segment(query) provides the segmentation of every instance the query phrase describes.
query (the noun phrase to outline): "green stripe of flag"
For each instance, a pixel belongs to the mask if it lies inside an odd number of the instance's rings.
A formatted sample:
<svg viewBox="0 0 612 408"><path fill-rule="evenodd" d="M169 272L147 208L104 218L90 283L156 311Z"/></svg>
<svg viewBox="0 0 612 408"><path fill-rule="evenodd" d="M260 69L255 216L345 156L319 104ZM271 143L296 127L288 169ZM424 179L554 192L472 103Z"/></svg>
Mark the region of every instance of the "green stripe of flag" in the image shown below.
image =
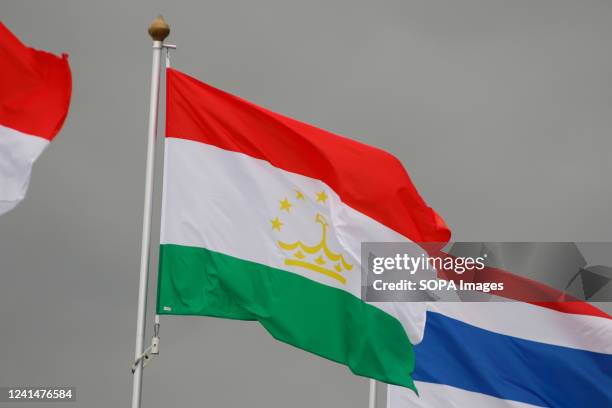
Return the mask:
<svg viewBox="0 0 612 408"><path fill-rule="evenodd" d="M320 284L295 274L201 248L166 244L161 246L157 309L159 314L174 315L196 315L259 321L276 339L348 366L356 374L415 389L411 376L414 369L414 351L403 328L398 320L381 310L342 290Z"/></svg>

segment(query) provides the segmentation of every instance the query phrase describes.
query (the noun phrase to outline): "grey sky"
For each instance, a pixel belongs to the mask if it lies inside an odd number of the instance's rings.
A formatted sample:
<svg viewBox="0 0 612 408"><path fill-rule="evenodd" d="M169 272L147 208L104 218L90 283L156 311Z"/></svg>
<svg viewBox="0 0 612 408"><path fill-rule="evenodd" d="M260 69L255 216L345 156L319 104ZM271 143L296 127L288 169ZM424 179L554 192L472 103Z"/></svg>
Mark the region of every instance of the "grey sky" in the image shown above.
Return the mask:
<svg viewBox="0 0 612 408"><path fill-rule="evenodd" d="M25 42L38 48L69 53L75 83L71 111L63 131L36 164L28 197L17 209L0 218L0 385L76 385L79 407L101 408L127 406L130 400L142 204L151 48L145 27L157 13L163 13L173 29L168 41L179 46L172 59L176 68L277 111L391 151L403 161L422 195L448 222L457 240L612 241L612 136L612 56L610 52L612 3L605 1L531 0L442 0L212 1L190 0L161 1L3 0L0 7L1 20ZM162 354L145 369L143 407L366 407L368 380L353 376L343 367L276 342L256 324L203 318L169 318L162 320Z"/></svg>

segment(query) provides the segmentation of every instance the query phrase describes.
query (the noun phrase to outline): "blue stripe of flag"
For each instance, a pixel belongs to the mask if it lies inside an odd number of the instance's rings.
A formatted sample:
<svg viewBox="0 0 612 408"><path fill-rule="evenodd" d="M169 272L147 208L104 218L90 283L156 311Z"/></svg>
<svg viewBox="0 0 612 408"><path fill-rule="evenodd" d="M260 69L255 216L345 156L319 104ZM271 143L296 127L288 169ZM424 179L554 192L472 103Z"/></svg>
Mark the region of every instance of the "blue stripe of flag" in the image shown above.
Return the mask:
<svg viewBox="0 0 612 408"><path fill-rule="evenodd" d="M541 343L504 335L478 328L434 312L428 312L424 339L416 348L416 365L414 380L448 385L501 398L546 407L572 408L583 407L596 408L612 407L612 355L581 350ZM511 323L512 316L499 316Z"/></svg>

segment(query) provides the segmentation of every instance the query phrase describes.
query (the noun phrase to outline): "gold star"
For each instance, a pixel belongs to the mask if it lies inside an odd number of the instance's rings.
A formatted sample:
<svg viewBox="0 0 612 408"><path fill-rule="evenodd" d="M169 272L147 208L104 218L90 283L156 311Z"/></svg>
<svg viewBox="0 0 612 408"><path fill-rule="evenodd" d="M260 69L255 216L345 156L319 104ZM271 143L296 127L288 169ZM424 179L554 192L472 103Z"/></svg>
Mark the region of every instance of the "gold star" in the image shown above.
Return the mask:
<svg viewBox="0 0 612 408"><path fill-rule="evenodd" d="M280 210L285 210L290 213L290 209L292 205L288 200L286 197L285 199L281 200L280 203Z"/></svg>
<svg viewBox="0 0 612 408"><path fill-rule="evenodd" d="M322 192L317 193L317 202L325 203L328 197L325 191L320 191Z"/></svg>
<svg viewBox="0 0 612 408"><path fill-rule="evenodd" d="M275 230L280 231L281 228L284 224L280 221L278 217L276 217L276 218L270 221L272 225L272 229Z"/></svg>
<svg viewBox="0 0 612 408"><path fill-rule="evenodd" d="M295 190L296 192L296 199L303 200L304 198L304 197L303 193L299 190Z"/></svg>

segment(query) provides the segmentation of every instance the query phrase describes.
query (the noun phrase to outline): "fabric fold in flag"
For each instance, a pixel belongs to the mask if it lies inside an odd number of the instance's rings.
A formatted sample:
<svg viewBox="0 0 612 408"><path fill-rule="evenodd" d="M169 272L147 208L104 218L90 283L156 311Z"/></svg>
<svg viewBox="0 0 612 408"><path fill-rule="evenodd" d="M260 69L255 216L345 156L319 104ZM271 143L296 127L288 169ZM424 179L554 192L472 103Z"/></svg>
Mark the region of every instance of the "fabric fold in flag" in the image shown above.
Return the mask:
<svg viewBox="0 0 612 408"><path fill-rule="evenodd" d="M406 242L446 242L451 235L443 220L422 199L398 159L388 153L280 115L212 87L173 69L167 71L167 108L160 260L157 307L159 314L209 316L258 321L277 339L347 366L356 374L411 388L414 365L413 345L422 340L425 315L424 304L366 303L361 300L361 243L368 241Z"/></svg>
<svg viewBox="0 0 612 408"><path fill-rule="evenodd" d="M71 95L71 74L66 54L59 57L47 52L27 47L0 22L0 99L0 215L12 209L25 197L29 183L32 166L35 161L60 130L68 113Z"/></svg>

